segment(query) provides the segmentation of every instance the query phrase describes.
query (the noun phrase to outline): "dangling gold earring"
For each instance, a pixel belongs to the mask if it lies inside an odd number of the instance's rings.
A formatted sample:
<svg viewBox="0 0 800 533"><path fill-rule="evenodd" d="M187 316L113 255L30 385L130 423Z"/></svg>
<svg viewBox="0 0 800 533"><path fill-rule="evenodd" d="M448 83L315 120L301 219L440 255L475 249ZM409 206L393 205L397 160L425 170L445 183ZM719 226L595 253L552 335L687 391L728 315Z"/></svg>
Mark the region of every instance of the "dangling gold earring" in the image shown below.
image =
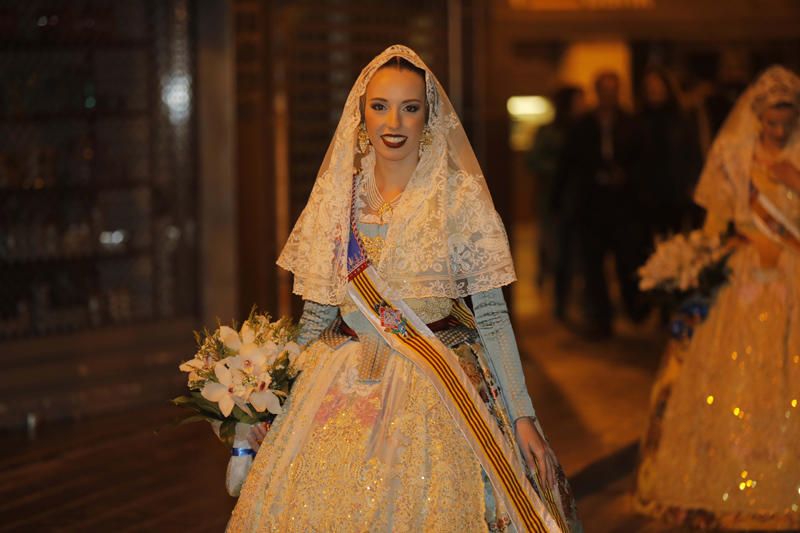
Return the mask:
<svg viewBox="0 0 800 533"><path fill-rule="evenodd" d="M357 137L358 147L360 152L365 155L368 153L371 143L367 132L364 124L362 123L360 124L358 133Z"/></svg>
<svg viewBox="0 0 800 533"><path fill-rule="evenodd" d="M419 143L419 156L421 157L427 147L431 145L433 141L432 133L429 126L425 124Z"/></svg>

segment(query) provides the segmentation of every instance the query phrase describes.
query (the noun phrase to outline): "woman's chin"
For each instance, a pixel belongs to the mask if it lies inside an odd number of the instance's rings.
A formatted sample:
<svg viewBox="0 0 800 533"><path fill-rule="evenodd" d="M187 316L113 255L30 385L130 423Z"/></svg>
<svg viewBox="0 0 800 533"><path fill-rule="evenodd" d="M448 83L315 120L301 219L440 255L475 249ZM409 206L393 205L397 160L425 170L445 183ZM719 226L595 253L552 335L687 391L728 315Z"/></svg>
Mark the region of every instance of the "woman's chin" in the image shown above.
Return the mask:
<svg viewBox="0 0 800 533"><path fill-rule="evenodd" d="M379 147L376 151L376 156L381 159L394 162L403 161L411 157L415 157L416 155L413 150L410 150L404 146L402 149L394 149L386 147Z"/></svg>

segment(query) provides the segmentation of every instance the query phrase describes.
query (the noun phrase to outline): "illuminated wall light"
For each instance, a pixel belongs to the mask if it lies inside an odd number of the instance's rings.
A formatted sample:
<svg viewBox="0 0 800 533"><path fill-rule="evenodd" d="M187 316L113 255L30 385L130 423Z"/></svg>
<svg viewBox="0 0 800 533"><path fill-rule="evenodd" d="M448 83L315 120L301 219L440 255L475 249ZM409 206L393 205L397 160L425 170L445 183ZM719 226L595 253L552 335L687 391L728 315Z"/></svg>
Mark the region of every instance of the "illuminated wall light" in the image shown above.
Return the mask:
<svg viewBox="0 0 800 533"><path fill-rule="evenodd" d="M538 121L542 119L551 118L554 113L554 108L547 98L540 96L513 96L507 100L507 111L514 119L521 120L531 120Z"/></svg>
<svg viewBox="0 0 800 533"><path fill-rule="evenodd" d="M528 151L532 146L537 128L551 122L555 116L555 109L547 98L540 96L514 96L508 99L506 106L510 119L510 145L516 151Z"/></svg>
<svg viewBox="0 0 800 533"><path fill-rule="evenodd" d="M121 244L125 239L125 232L121 230L115 230L113 231L104 231L100 233L99 239L100 243L106 246L115 246Z"/></svg>
<svg viewBox="0 0 800 533"><path fill-rule="evenodd" d="M171 76L163 83L162 96L162 100L167 107L169 112L170 121L175 124L185 121L188 118L191 104L191 81L189 76L185 74L176 74Z"/></svg>

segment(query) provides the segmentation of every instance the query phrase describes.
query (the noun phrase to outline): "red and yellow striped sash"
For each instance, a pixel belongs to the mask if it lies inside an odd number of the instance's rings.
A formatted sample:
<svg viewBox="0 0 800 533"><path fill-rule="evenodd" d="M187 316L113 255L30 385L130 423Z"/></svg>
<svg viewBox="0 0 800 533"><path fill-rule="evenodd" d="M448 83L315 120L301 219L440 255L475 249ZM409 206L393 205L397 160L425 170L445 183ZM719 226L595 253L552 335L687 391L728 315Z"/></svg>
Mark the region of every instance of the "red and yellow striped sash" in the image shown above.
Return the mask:
<svg viewBox="0 0 800 533"><path fill-rule="evenodd" d="M768 208L769 200L761 194L759 190L751 182L750 191L750 206L753 213L768 229L772 237L778 239L788 247L800 253L800 237L797 230L789 227L783 222ZM772 209L778 210L773 205Z"/></svg>
<svg viewBox="0 0 800 533"><path fill-rule="evenodd" d="M424 324L415 316L406 316L405 333L391 333L376 325L377 329L403 354L433 378L433 383L452 415L460 419L462 430L492 482L505 504L519 530L543 533L567 531L550 491L545 489L546 504L557 511L549 513L543 503L537 498L518 461L514 461L515 456L505 443L500 430L475 391L469 389L470 383L457 363L453 364L445 355L446 348L434 337L423 334ZM401 301L388 302L371 277L377 275L371 266L351 270L349 287L352 296L362 311L374 325L380 322L379 308L387 306L405 308ZM459 302L454 312L463 314L459 319L475 323L470 311ZM406 307L404 315L414 314Z"/></svg>

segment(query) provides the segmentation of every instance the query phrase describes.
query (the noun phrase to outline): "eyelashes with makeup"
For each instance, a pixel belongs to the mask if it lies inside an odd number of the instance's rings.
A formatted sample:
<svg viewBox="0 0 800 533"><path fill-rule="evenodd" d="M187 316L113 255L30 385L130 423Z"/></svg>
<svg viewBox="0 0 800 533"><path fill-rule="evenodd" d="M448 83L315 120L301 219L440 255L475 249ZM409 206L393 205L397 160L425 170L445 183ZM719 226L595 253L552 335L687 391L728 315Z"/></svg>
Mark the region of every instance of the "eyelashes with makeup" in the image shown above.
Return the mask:
<svg viewBox="0 0 800 533"><path fill-rule="evenodd" d="M408 112L415 113L419 111L421 106L417 104L410 104L406 106L405 105L404 110ZM386 105L379 103L374 103L369 106L376 111L382 111L386 110Z"/></svg>

